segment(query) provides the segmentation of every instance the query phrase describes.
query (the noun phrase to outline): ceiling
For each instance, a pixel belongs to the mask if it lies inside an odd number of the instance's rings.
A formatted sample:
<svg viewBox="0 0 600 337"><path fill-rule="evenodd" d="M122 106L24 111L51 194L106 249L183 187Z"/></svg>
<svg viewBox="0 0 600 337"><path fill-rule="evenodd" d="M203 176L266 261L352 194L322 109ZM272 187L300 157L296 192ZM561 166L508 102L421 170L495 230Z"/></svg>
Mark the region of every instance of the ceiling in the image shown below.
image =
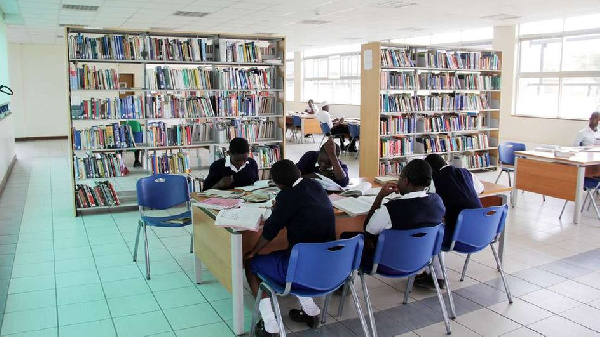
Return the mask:
<svg viewBox="0 0 600 337"><path fill-rule="evenodd" d="M77 24L92 27L115 28L234 33L269 33L288 36L288 50L300 50L318 47L406 37L457 30L511 24L521 22L600 12L600 0L570 0L567 6L564 0L455 0L451 1L433 0L253 0L246 1L234 0L0 0L0 8L8 25L8 40L15 43L63 43L64 29L59 24ZM209 13L203 17L184 17L172 15L177 11L187 11ZM63 5L79 5L100 6L94 11L63 9ZM306 20L316 20L325 22L303 23Z"/></svg>

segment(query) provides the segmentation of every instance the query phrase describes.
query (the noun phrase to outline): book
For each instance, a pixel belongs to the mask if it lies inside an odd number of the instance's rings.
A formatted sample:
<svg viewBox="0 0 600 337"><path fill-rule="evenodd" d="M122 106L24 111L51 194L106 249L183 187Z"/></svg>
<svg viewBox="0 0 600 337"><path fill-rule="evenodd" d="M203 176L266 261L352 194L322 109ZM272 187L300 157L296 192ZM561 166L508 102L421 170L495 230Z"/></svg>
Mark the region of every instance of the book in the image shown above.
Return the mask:
<svg viewBox="0 0 600 337"><path fill-rule="evenodd" d="M333 206L346 213L351 216L363 215L368 213L375 200L375 197L362 196L357 198L345 198L338 200L332 202Z"/></svg>
<svg viewBox="0 0 600 337"><path fill-rule="evenodd" d="M242 208L229 209L220 211L215 220L215 225L219 227L229 227L238 230L245 230L258 231L260 225L264 215L265 210L261 208L251 207L240 207Z"/></svg>
<svg viewBox="0 0 600 337"><path fill-rule="evenodd" d="M243 204L243 200L239 199L234 199L212 198L208 198L196 204L199 207L217 210L223 210L227 209L236 208Z"/></svg>
<svg viewBox="0 0 600 337"><path fill-rule="evenodd" d="M367 196L368 195L372 196L376 196L382 188L373 188L370 182L363 182L361 183L352 187L341 193L340 192L340 196L351 197Z"/></svg>
<svg viewBox="0 0 600 337"><path fill-rule="evenodd" d="M398 177L394 176L380 176L374 178L374 181L379 184L384 184L391 181L394 182L398 181Z"/></svg>
<svg viewBox="0 0 600 337"><path fill-rule="evenodd" d="M327 191L332 192L340 192L344 190L341 186L331 179L322 175L318 173L315 174L319 177L314 179L316 181L320 183L323 188Z"/></svg>
<svg viewBox="0 0 600 337"><path fill-rule="evenodd" d="M222 190L214 189L210 189L203 192L199 193L200 196L212 197L225 198L237 198L241 197L244 193L245 192L240 191Z"/></svg>

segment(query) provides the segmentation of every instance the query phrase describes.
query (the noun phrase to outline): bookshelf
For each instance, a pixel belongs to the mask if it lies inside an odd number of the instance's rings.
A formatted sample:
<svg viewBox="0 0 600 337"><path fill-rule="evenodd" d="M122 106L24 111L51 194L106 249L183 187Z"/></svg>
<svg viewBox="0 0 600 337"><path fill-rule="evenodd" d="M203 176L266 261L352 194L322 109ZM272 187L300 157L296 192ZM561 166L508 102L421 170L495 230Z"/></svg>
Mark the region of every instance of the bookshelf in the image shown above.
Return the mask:
<svg viewBox="0 0 600 337"><path fill-rule="evenodd" d="M402 45L379 42L362 44L361 53L361 127L360 176L374 176L397 175L408 161L414 158L422 158L431 153L439 153L452 164L474 170L497 169L501 86L502 52L443 47Z"/></svg>
<svg viewBox="0 0 600 337"><path fill-rule="evenodd" d="M191 182L208 168L214 160L223 157L230 139L234 137L244 137L250 141L251 155L257 162L261 170L268 170L273 163L284 156L285 140L285 38L277 36L244 35L186 32L168 32L78 28L68 27L65 32L68 64L68 88L72 179L76 214L87 209L112 210L127 207L136 207L135 183L139 178L160 173L185 174ZM143 168L128 167L125 155L139 150Z"/></svg>

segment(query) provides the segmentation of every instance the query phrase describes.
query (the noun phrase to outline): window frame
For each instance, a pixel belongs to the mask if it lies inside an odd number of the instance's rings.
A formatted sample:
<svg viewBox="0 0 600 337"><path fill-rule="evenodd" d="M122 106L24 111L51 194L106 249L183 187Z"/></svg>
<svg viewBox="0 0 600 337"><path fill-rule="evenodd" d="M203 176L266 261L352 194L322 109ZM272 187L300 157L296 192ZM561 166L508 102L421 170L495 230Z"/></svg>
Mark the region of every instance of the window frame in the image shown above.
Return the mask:
<svg viewBox="0 0 600 337"><path fill-rule="evenodd" d="M357 98L353 97L352 88L353 81L361 81L360 67L361 67L360 51L356 51L352 52L348 52L309 56L302 58L302 93L301 102L305 103L310 99L318 99L313 97L306 97L306 85L315 85L319 86L322 82L330 82L332 89L332 93L334 92L337 84L349 83L349 94L350 100L346 102L338 101L333 97L327 99L328 102L332 104L355 105L360 105L360 97ZM357 66L358 74L349 76L344 72L342 59L348 56L357 58ZM329 77L330 72L329 65L330 58L339 58L339 77ZM321 71L315 72L315 64L322 60L327 60L327 76L323 77L318 75ZM306 61L312 60L311 64L313 65L312 72L313 76L307 78ZM353 69L352 65L351 61L351 69Z"/></svg>

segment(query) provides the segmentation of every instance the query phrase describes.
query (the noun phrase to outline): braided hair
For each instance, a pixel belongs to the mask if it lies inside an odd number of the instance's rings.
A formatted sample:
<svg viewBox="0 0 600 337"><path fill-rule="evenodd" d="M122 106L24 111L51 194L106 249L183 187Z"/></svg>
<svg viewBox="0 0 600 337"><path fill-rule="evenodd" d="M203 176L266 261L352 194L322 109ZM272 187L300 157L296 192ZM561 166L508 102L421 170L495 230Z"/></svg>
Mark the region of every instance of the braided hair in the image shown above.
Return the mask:
<svg viewBox="0 0 600 337"><path fill-rule="evenodd" d="M402 175L413 185L417 187L421 187L425 188L430 186L432 178L432 168L425 160L421 159L414 159L408 163L402 171Z"/></svg>

